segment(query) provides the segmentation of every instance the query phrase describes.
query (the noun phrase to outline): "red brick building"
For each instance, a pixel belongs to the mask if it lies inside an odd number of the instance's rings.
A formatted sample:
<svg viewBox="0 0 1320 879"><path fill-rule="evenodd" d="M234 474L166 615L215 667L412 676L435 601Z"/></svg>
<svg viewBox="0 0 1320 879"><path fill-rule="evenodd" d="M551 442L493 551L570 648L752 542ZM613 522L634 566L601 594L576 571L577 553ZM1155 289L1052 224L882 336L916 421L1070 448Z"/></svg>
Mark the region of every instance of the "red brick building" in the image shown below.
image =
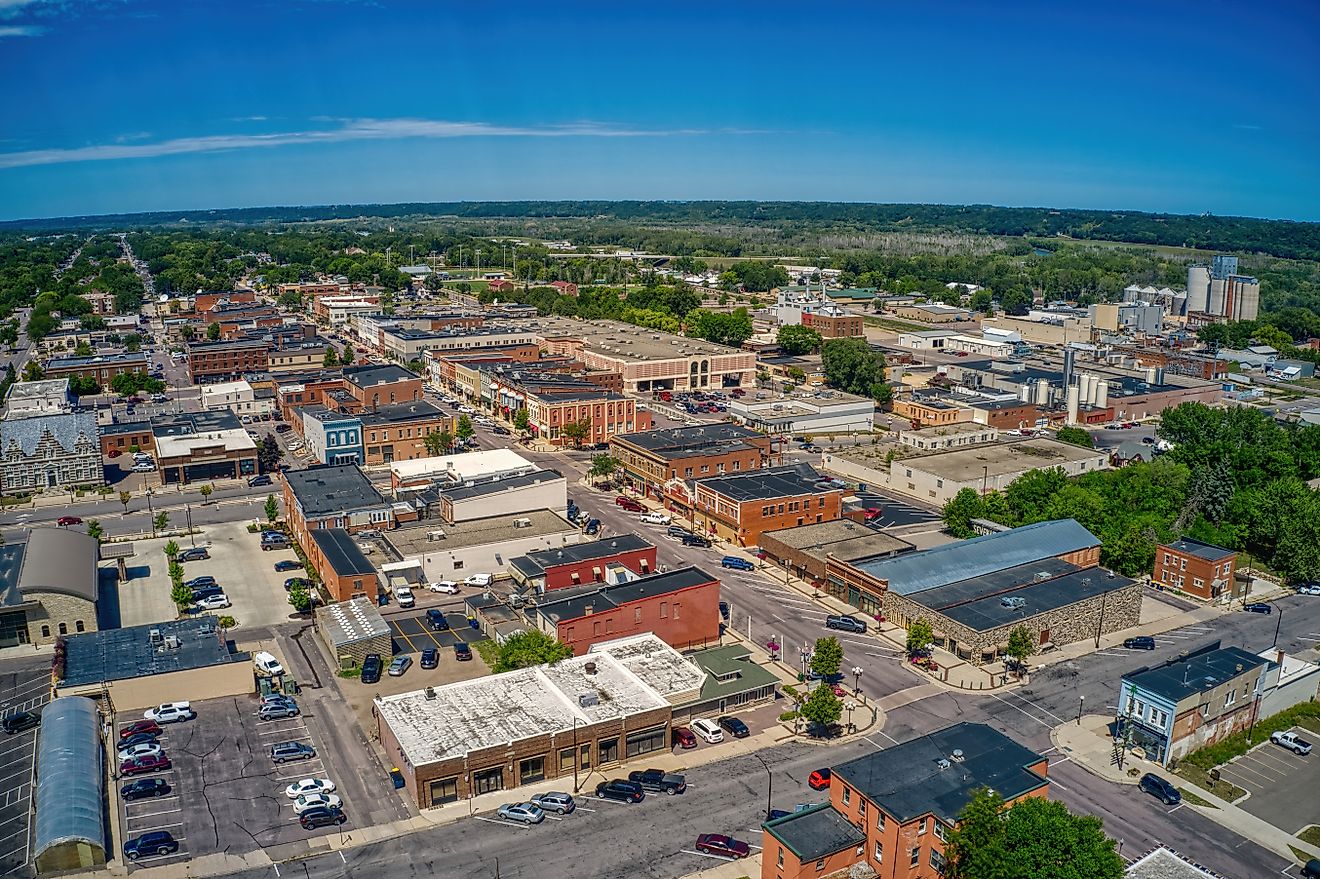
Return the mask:
<svg viewBox="0 0 1320 879"><path fill-rule="evenodd" d="M655 430L616 436L610 439L611 454L620 462L623 479L634 489L649 497L665 498L665 485L675 479L689 480L727 474L753 471L783 462L777 439L734 423L725 422Z"/></svg>
<svg viewBox="0 0 1320 879"><path fill-rule="evenodd" d="M257 302L255 292L250 290L240 291L201 293L195 295L193 301L193 310L197 313L209 312L215 305L225 302L230 304L253 303Z"/></svg>
<svg viewBox="0 0 1320 879"><path fill-rule="evenodd" d="M404 402L415 402L423 399L423 382L421 377L395 364L352 366L343 368L343 387L356 401L357 408L367 410L386 405Z"/></svg>
<svg viewBox="0 0 1320 879"><path fill-rule="evenodd" d="M693 520L695 529L744 546L757 545L763 532L836 520L841 517L843 490L823 485L824 478L808 465L798 464L698 480L693 491Z"/></svg>
<svg viewBox="0 0 1320 879"><path fill-rule="evenodd" d="M85 357L55 357L48 360L44 368L45 379L81 377L96 380L104 389L108 389L115 376L128 373L146 374L147 368L147 354L130 352Z"/></svg>
<svg viewBox="0 0 1320 879"><path fill-rule="evenodd" d="M646 576L657 571L657 551L654 545L634 534L621 534L608 540L591 541L533 553L510 560L509 569L515 583L522 588L543 592L595 583L604 584L609 567L620 565L637 575Z"/></svg>
<svg viewBox="0 0 1320 879"><path fill-rule="evenodd" d="M843 876L855 864L866 863L880 879L940 879L945 868L944 845L962 809L979 788L992 788L1009 804L1028 797L1048 797L1048 759L984 724L962 723L833 767L827 803L764 824L761 879L801 879Z"/></svg>
<svg viewBox="0 0 1320 879"><path fill-rule="evenodd" d="M195 384L211 383L237 379L245 373L266 371L268 367L268 343L263 340L236 340L189 344L187 351L189 378Z"/></svg>
<svg viewBox="0 0 1320 879"><path fill-rule="evenodd" d="M1005 401L978 401L970 404L972 422L1003 430L1016 430L1035 427L1037 420L1043 414L1037 404L1013 400Z"/></svg>
<svg viewBox="0 0 1320 879"><path fill-rule="evenodd" d="M282 473L285 517L292 535L306 553L311 553L311 532L320 529L342 528L352 532L370 529L385 530L394 527L394 506L376 489L356 464L314 466L299 470L289 470Z"/></svg>
<svg viewBox="0 0 1320 879"><path fill-rule="evenodd" d="M385 405L359 414L364 452L363 464L368 466L416 459L431 456L425 445L425 439L430 434L448 431L453 436L458 419L428 402L420 401Z"/></svg>
<svg viewBox="0 0 1320 879"><path fill-rule="evenodd" d="M649 429L651 425L650 413L645 409L638 411L635 398L623 396L617 392L580 390L570 394L555 394L529 389L524 390L524 399L533 433L557 446L572 446L574 442L563 434L564 427L570 423L585 422L589 425L586 436L581 441L582 445L605 444L614 435Z"/></svg>
<svg viewBox="0 0 1320 879"><path fill-rule="evenodd" d="M557 290L561 295L573 297L578 297L578 285L574 283L565 281L554 281L549 285Z"/></svg>
<svg viewBox="0 0 1320 879"><path fill-rule="evenodd" d="M1236 552L1183 536L1172 543L1159 545L1156 551L1152 580L1168 588L1175 588L1202 599L1211 600L1232 589L1237 558Z"/></svg>
<svg viewBox="0 0 1320 879"><path fill-rule="evenodd" d="M864 333L864 317L849 313L824 313L804 311L801 318L802 326L811 328L817 331L823 339L855 337L862 337Z"/></svg>
<svg viewBox="0 0 1320 879"><path fill-rule="evenodd" d="M515 289L514 283L505 279L495 279L488 282L488 289L492 292L503 292Z"/></svg>
<svg viewBox="0 0 1320 879"><path fill-rule="evenodd" d="M379 591L378 577L375 568L359 547L351 534L343 528L325 528L311 531L304 548L308 561L319 577L333 602L345 601L353 598L364 597L374 601Z"/></svg>
<svg viewBox="0 0 1320 879"><path fill-rule="evenodd" d="M699 568L689 567L611 584L591 585L562 590L540 598L533 613L540 629L571 647L576 655L583 655L595 643L650 632L677 650L697 649L719 643L720 634L719 581Z"/></svg>

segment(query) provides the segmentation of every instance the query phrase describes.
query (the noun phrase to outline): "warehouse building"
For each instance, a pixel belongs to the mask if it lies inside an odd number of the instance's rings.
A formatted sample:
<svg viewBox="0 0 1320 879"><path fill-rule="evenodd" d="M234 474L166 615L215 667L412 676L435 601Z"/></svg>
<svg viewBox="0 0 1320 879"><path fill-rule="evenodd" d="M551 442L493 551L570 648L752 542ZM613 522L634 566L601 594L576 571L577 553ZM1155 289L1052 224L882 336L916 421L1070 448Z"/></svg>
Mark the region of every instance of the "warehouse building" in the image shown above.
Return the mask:
<svg viewBox="0 0 1320 879"><path fill-rule="evenodd" d="M359 668L365 656L372 653L385 657L392 656L391 631L374 602L366 598L355 598L339 603L318 607L316 611L316 629L325 648L332 667L342 669Z"/></svg>

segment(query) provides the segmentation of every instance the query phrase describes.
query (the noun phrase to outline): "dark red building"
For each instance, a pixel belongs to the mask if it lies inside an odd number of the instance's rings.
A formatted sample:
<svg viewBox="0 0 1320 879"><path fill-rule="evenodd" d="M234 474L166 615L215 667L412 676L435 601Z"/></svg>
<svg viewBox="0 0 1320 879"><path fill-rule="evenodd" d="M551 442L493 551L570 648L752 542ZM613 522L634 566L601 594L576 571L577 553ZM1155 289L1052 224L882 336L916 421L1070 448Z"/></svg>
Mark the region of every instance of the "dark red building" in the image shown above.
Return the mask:
<svg viewBox="0 0 1320 879"><path fill-rule="evenodd" d="M607 571L610 566L622 566L635 575L646 576L657 570L657 551L655 546L635 534L622 534L607 540L593 541L540 551L512 559L508 566L515 582L521 586L539 593L587 584L607 582Z"/></svg>

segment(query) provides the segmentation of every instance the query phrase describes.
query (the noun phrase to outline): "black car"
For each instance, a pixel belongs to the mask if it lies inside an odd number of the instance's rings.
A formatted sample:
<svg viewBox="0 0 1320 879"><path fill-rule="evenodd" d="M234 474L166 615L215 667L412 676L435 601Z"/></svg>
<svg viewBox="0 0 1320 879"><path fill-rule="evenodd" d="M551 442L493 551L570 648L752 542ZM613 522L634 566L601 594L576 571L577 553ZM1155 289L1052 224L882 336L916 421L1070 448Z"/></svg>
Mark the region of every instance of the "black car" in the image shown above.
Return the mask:
<svg viewBox="0 0 1320 879"><path fill-rule="evenodd" d="M124 850L125 856L130 860L137 860L142 857L151 856L163 856L176 853L180 846L169 831L152 831L129 840L125 843Z"/></svg>
<svg viewBox="0 0 1320 879"><path fill-rule="evenodd" d="M680 542L685 546L693 546L705 548L712 546L710 540L702 536L693 534L689 534L680 538Z"/></svg>
<svg viewBox="0 0 1320 879"><path fill-rule="evenodd" d="M640 784L630 781L619 779L614 779L597 784L595 791L595 797L602 799L610 799L630 803L639 803L644 799L645 794Z"/></svg>
<svg viewBox="0 0 1320 879"><path fill-rule="evenodd" d="M435 608L427 609L427 620L430 627L434 631L445 631L450 629L450 626L442 611Z"/></svg>
<svg viewBox="0 0 1320 879"><path fill-rule="evenodd" d="M639 784L645 791L662 792L670 796L683 793L686 789L685 777L680 774L667 772L657 769L649 769L642 771L634 771L629 774L629 781Z"/></svg>
<svg viewBox="0 0 1320 879"><path fill-rule="evenodd" d="M1142 791L1150 794L1160 799L1167 805L1173 806L1181 802L1181 794L1173 784L1161 777L1147 772L1141 779L1139 785Z"/></svg>
<svg viewBox="0 0 1320 879"><path fill-rule="evenodd" d="M420 661L420 667L424 669L433 669L438 667L439 661L439 653L437 648L432 647L424 649L421 654Z"/></svg>
<svg viewBox="0 0 1320 879"><path fill-rule="evenodd" d="M383 664L380 654L374 653L370 653L365 656L361 669L361 682L371 684L378 683L381 677Z"/></svg>
<svg viewBox="0 0 1320 879"><path fill-rule="evenodd" d="M1155 639L1151 636L1139 636L1126 639L1123 643L1124 648L1129 649L1133 649L1152 650L1156 649L1156 644Z"/></svg>
<svg viewBox="0 0 1320 879"><path fill-rule="evenodd" d="M721 600L719 603L719 611L722 619L726 621L730 620L730 607L728 602Z"/></svg>
<svg viewBox="0 0 1320 879"><path fill-rule="evenodd" d="M183 584L186 586L195 590L206 587L214 586L218 585L215 576L206 575L190 579Z"/></svg>
<svg viewBox="0 0 1320 879"><path fill-rule="evenodd" d="M213 584L194 588L192 590L192 600L196 602L209 597L225 594L223 588L218 585Z"/></svg>
<svg viewBox="0 0 1320 879"><path fill-rule="evenodd" d="M743 738L750 735L750 730L744 722L737 718L729 716L720 716L717 721L719 726L736 738Z"/></svg>
<svg viewBox="0 0 1320 879"><path fill-rule="evenodd" d="M261 474L253 477L247 481L250 487L264 486L268 486L272 484L272 480L270 476L265 474Z"/></svg>
<svg viewBox="0 0 1320 879"><path fill-rule="evenodd" d="M470 661L472 658L472 651L470 645L464 642L456 642L453 646L456 661Z"/></svg>
<svg viewBox="0 0 1320 879"><path fill-rule="evenodd" d="M300 814L298 820L303 829L309 830L325 826L340 825L346 822L346 818L341 809L320 806L310 808Z"/></svg>
<svg viewBox="0 0 1320 879"><path fill-rule="evenodd" d="M23 711L5 717L0 725L4 732L11 735L34 728L40 724L40 715L30 711Z"/></svg>
<svg viewBox="0 0 1320 879"><path fill-rule="evenodd" d="M169 784L160 778L144 778L132 782L124 786L121 790L121 796L126 801L131 801L167 795L171 789Z"/></svg>
<svg viewBox="0 0 1320 879"><path fill-rule="evenodd" d="M120 748L128 747L139 744L159 744L159 740L157 734L144 732L139 732L120 739L118 746Z"/></svg>
<svg viewBox="0 0 1320 879"><path fill-rule="evenodd" d="M203 547L193 547L183 550L178 554L177 559L180 562L185 562L208 559L209 557L209 551Z"/></svg>
<svg viewBox="0 0 1320 879"><path fill-rule="evenodd" d="M867 625L864 621L848 615L830 615L826 617L825 624L826 628L847 631L857 633L865 633L867 630Z"/></svg>
<svg viewBox="0 0 1320 879"><path fill-rule="evenodd" d="M1245 605L1243 609L1248 612L1268 615L1272 613L1272 605L1262 602L1257 602Z"/></svg>

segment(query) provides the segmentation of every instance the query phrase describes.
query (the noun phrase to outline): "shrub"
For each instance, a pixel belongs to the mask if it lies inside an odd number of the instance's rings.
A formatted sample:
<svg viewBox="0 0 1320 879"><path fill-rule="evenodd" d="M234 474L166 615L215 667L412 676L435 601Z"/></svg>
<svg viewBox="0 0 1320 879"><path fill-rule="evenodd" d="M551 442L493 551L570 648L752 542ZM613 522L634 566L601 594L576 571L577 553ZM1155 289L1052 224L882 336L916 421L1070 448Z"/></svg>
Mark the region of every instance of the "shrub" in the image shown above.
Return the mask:
<svg viewBox="0 0 1320 879"><path fill-rule="evenodd" d="M1305 702L1272 716L1259 720L1249 732L1236 733L1220 741L1188 754L1183 760L1207 771L1245 753L1255 745L1268 740L1273 732L1287 730L1304 718L1320 718L1320 702Z"/></svg>

